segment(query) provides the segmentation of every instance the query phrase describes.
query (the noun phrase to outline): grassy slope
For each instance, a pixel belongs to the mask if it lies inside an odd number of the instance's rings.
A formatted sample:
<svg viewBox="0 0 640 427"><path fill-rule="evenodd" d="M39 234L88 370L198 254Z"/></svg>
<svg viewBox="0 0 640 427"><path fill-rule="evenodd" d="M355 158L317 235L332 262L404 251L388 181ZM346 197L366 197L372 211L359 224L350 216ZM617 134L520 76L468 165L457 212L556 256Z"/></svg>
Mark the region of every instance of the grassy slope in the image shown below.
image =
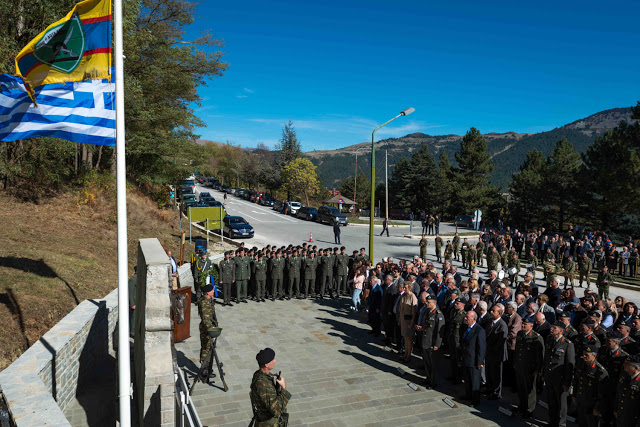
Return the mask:
<svg viewBox="0 0 640 427"><path fill-rule="evenodd" d="M98 190L78 194L66 194L38 205L22 203L0 194L0 220L3 236L0 248L0 347L0 370L6 367L41 336L77 305L77 301L89 298L102 298L117 286L115 201ZM137 239L145 237L157 237L166 249L172 249L177 259L179 252L179 230L176 212L158 210L154 203L134 190L130 190L128 196L129 269L131 273L137 250Z"/></svg>

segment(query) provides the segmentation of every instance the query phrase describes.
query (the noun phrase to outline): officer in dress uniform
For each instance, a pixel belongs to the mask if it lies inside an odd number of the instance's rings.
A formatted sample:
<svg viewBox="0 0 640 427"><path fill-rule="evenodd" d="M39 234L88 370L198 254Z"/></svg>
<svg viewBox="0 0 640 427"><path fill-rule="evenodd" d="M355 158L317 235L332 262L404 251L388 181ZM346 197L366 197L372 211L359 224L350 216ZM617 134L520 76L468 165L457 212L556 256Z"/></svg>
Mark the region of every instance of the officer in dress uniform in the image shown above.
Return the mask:
<svg viewBox="0 0 640 427"><path fill-rule="evenodd" d="M622 336L619 332L614 330L608 333L605 341L605 345L601 347L598 356L598 362L607 370L608 378L604 386L604 395L601 402L601 407L597 410L601 416L601 427L611 426L614 420L613 416L618 380L623 372L623 366L625 361L629 355L625 351L620 348L619 344Z"/></svg>
<svg viewBox="0 0 640 427"><path fill-rule="evenodd" d="M567 406L566 399L566 395L571 385L575 363L575 352L573 343L562 336L565 329L564 323L557 321L552 326L545 347L545 354L543 372L543 380L546 385L549 410L550 425L556 427L566 425Z"/></svg>
<svg viewBox="0 0 640 427"><path fill-rule="evenodd" d="M514 355L514 363L516 386L518 394L519 402L518 410L522 415L524 419L529 419L536 406L537 400L536 380L542 372L545 346L542 338L538 333L533 330L533 319L525 317L522 322L522 330L517 333Z"/></svg>
<svg viewBox="0 0 640 427"><path fill-rule="evenodd" d="M583 349L588 345L593 345L599 349L601 345L599 339L594 335L595 321L590 317L586 317L582 322L580 326L581 332L576 338L575 342L574 340L576 354L582 355ZM576 366L582 365L582 359L576 361Z"/></svg>
<svg viewBox="0 0 640 427"><path fill-rule="evenodd" d="M579 334L577 330L572 326L570 322L571 318L567 312L564 311L558 315L557 319L565 324L564 337L569 340L575 344L575 341Z"/></svg>
<svg viewBox="0 0 640 427"><path fill-rule="evenodd" d="M235 280L235 264L232 258L233 254L233 251L226 251L224 259L220 261L219 266L219 283L221 286L224 301L223 306L232 306L231 301L232 288Z"/></svg>
<svg viewBox="0 0 640 427"><path fill-rule="evenodd" d="M601 404L605 398L605 387L608 380L608 374L606 370L596 359L598 349L593 345L590 344L583 347L582 357L583 361L576 369L573 381L573 399L577 406L578 422L579 426L589 426L597 427L599 415L603 409Z"/></svg>
<svg viewBox="0 0 640 427"><path fill-rule="evenodd" d="M425 380L424 385L426 389L437 388L439 373L441 366L440 350L444 336L445 320L443 313L437 307L437 301L435 297L424 291L421 298L425 304L421 311L416 329L421 336L423 359L425 370Z"/></svg>
<svg viewBox="0 0 640 427"><path fill-rule="evenodd" d="M640 389L640 355L628 356L623 366L623 372L619 379L617 388L615 410L614 415L616 419L616 427L636 427L640 419Z"/></svg>
<svg viewBox="0 0 640 427"><path fill-rule="evenodd" d="M452 363L452 377L454 384L460 383L462 374L460 363L460 351L461 329L464 322L465 314L464 308L465 304L460 298L454 301L454 307L451 311L449 316L450 320L448 323L447 334L447 345L449 349Z"/></svg>

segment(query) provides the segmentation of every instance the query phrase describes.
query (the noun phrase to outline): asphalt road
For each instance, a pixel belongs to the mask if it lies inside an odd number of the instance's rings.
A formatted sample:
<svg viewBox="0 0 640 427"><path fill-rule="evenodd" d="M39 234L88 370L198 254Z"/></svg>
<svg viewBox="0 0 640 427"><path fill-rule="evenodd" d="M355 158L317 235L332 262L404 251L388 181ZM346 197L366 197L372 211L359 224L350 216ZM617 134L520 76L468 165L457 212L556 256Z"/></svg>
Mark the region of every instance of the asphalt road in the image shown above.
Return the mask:
<svg viewBox="0 0 640 427"><path fill-rule="evenodd" d="M229 215L243 216L254 228L255 236L251 239L245 239L245 246L262 248L268 244L280 246L292 244L297 245L308 242L312 233L313 243L319 247L345 246L348 254L363 247L368 251L369 236L369 225L350 225L341 227L341 245L335 245L333 231L331 226L283 215L270 208L238 198L229 193L226 208ZM409 235L409 226L392 226L389 230L390 237L379 235L383 226L374 226L375 233L374 242L374 260L378 261L384 257L391 257L395 259L410 259L419 254L420 221L413 221L413 238L404 237ZM620 295L640 304L640 292L638 291L613 286L610 291L610 298ZM438 268L440 264L435 261L435 247L431 235L426 258ZM456 233L453 224L441 224L440 231L445 240ZM197 186L202 191L208 191L218 201L224 201L223 193L207 187ZM460 228L461 239L467 233L470 242L477 243L477 237L472 237L473 230ZM542 272L537 272L536 279L537 284L543 284ZM453 262L464 276L467 270L461 270L461 262ZM576 295L582 298L583 292L576 287ZM486 273L486 267L480 270L482 274ZM522 268L521 277L526 271Z"/></svg>

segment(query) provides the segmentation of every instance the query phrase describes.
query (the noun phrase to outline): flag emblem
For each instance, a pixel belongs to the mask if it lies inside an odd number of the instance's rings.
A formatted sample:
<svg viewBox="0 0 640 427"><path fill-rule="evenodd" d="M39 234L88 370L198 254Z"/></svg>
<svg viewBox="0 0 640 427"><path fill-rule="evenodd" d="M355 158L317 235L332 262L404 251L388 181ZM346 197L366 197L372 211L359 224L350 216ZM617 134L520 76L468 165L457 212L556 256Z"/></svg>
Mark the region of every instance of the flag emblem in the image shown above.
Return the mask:
<svg viewBox="0 0 640 427"><path fill-rule="evenodd" d="M77 13L74 13L70 19L46 31L36 45L33 54L35 58L57 70L67 73L73 72L79 65L84 53L85 47L85 35L81 21Z"/></svg>

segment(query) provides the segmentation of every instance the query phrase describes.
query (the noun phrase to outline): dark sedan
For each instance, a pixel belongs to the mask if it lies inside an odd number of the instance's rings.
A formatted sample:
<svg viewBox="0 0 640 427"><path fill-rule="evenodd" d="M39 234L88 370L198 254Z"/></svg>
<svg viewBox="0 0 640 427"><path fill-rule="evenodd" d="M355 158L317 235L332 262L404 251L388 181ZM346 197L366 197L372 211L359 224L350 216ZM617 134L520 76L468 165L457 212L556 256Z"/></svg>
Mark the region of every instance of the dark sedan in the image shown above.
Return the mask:
<svg viewBox="0 0 640 427"><path fill-rule="evenodd" d="M317 217L317 212L318 214L317 208L313 207L302 207L297 211L295 215L297 218L304 219L308 221L315 221Z"/></svg>
<svg viewBox="0 0 640 427"><path fill-rule="evenodd" d="M223 220L224 225L223 230L223 234L228 237L232 238L236 237L239 238L243 237L246 238L252 238L254 235L254 230L252 226L243 218L239 216L226 216Z"/></svg>

